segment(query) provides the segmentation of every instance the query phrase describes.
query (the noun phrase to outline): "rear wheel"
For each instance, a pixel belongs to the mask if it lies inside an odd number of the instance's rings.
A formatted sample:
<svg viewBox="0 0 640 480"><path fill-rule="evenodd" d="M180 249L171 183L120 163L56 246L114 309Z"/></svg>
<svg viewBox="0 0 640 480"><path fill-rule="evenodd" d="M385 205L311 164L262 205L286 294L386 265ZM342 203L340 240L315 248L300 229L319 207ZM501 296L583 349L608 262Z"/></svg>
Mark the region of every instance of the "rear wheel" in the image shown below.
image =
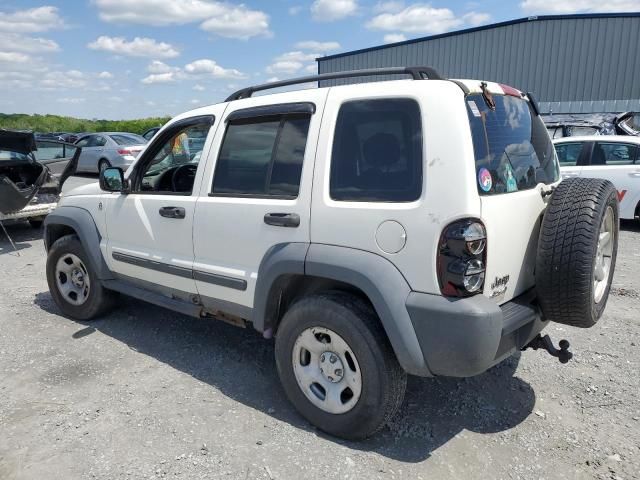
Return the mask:
<svg viewBox="0 0 640 480"><path fill-rule="evenodd" d="M109 161L105 159L101 159L98 164L98 169L99 173L112 166L111 165Z"/></svg>
<svg viewBox="0 0 640 480"><path fill-rule="evenodd" d="M619 222L618 203L614 186L605 179L571 178L562 182L554 191L544 216L540 234L536 267L536 287L541 307L545 317L553 321L573 326L586 328L595 325L602 315L609 295L617 254Z"/></svg>
<svg viewBox="0 0 640 480"><path fill-rule="evenodd" d="M319 428L331 434L348 439L360 439L368 437L382 428L397 411L402 402L406 386L406 374L399 365L393 351L374 311L368 304L356 297L338 292L333 292L306 297L295 303L286 313L278 329L276 340L276 361L279 375L287 396L301 414Z"/></svg>
<svg viewBox="0 0 640 480"><path fill-rule="evenodd" d="M73 235L69 235L59 238L51 247L48 254L46 266L46 272L49 289L54 300L64 315L79 320L90 320L103 313L112 306L115 293L103 288L93 270L82 245L77 236Z"/></svg>

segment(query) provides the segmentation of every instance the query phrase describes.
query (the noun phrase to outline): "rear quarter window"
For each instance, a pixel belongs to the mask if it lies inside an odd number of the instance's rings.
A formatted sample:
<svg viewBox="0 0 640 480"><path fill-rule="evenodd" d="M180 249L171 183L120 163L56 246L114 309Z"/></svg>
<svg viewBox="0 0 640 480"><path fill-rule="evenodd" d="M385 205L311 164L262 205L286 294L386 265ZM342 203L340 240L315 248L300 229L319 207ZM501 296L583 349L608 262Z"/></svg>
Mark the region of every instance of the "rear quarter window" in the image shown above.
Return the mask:
<svg viewBox="0 0 640 480"><path fill-rule="evenodd" d="M333 200L346 201L389 202L407 202L416 200L420 197L422 189L422 130L419 104L413 99L373 99L346 102L341 107L337 119L332 152L330 179L330 195Z"/></svg>
<svg viewBox="0 0 640 480"><path fill-rule="evenodd" d="M481 195L501 194L534 188L539 183L550 184L559 180L559 169L555 150L545 126L540 117L533 112L529 104L525 99L507 95L494 95L495 109L490 109L481 94L473 94L466 97L466 105L471 128L474 147L478 190Z"/></svg>

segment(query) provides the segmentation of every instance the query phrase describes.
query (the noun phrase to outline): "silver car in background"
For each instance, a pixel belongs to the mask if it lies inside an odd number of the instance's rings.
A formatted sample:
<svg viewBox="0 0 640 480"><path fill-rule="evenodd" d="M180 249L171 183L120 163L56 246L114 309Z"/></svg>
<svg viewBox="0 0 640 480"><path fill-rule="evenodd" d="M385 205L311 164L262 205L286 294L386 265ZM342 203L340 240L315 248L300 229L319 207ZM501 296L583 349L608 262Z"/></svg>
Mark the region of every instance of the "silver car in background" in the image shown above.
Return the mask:
<svg viewBox="0 0 640 480"><path fill-rule="evenodd" d="M136 134L121 132L100 132L98 133L88 134L77 140L76 145L82 148L77 168L77 172L84 172L95 173L112 166L121 168L126 170L144 148L147 140L141 136Z"/></svg>

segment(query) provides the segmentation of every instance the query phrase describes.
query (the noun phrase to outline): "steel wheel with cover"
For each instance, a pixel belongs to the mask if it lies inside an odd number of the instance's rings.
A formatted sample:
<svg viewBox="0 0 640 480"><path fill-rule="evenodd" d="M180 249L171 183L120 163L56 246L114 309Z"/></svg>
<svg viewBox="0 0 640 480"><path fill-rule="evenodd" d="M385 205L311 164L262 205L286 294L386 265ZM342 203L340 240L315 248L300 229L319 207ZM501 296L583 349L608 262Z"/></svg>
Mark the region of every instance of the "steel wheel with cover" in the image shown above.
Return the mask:
<svg viewBox="0 0 640 480"><path fill-rule="evenodd" d="M55 302L65 315L78 320L89 320L105 312L112 304L114 293L102 287L94 272L78 237L74 235L68 235L56 240L49 251L46 267L47 280L51 294Z"/></svg>
<svg viewBox="0 0 640 480"><path fill-rule="evenodd" d="M544 215L540 233L536 266L536 287L541 309L547 319L572 326L587 328L595 325L602 315L608 298L615 267L618 243L619 219L617 194L613 184L607 180L586 178L572 178L562 181L554 192Z"/></svg>
<svg viewBox="0 0 640 480"><path fill-rule="evenodd" d="M331 434L348 439L360 439L368 437L382 428L397 411L402 402L406 386L406 374L399 365L378 318L369 304L353 295L339 292L332 292L305 297L295 303L286 313L278 329L276 339L276 361L279 375L287 396L302 415L319 428Z"/></svg>

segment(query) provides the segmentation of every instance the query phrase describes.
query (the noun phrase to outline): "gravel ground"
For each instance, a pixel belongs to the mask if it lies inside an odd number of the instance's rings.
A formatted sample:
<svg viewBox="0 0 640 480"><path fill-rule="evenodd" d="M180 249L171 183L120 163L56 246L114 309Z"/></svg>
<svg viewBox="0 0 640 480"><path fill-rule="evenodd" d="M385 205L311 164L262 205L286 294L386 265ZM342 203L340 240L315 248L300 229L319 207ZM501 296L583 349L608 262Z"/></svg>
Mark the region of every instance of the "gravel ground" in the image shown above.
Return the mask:
<svg viewBox="0 0 640 480"><path fill-rule="evenodd" d="M603 319L593 329L581 330L552 325L547 330L555 341L567 337L576 357L565 366L544 352L527 351L472 379L410 378L405 402L399 415L375 438L358 443L340 441L320 433L303 420L286 401L275 372L273 342L264 340L255 332L216 322L187 318L122 296L119 308L106 317L87 324L62 317L49 295L44 275L45 257L40 231L30 229L27 224L8 227L21 253L17 257L0 231L0 479L140 479L144 478L325 479L567 478L640 479L640 413L638 368L640 363L640 225L629 223L623 225L614 289Z"/></svg>

